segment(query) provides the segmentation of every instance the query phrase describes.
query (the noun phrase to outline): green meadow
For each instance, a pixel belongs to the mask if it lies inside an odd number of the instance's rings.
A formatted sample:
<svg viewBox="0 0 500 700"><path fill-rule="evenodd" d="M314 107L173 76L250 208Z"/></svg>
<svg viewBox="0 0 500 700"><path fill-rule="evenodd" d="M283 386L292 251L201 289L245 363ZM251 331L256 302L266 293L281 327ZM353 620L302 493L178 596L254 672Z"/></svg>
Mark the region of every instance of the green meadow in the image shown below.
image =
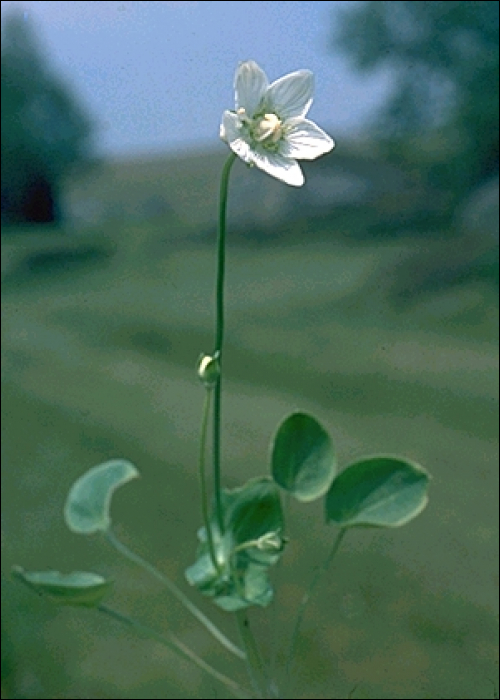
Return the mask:
<svg viewBox="0 0 500 700"><path fill-rule="evenodd" d="M223 456L224 482L230 487L268 471L269 442L279 422L296 408L314 413L333 435L342 467L364 454L401 453L423 464L433 476L428 510L411 525L398 531L359 531L348 536L330 573L310 603L293 671L297 698L495 698L498 645L498 289L491 277L492 264L470 270L456 255L461 240L449 229L405 225L404 236L359 235L383 214L377 204L310 219L303 214L268 235L247 236L241 226L229 226L227 335ZM174 203L199 190L201 211L191 211L184 221L175 206L146 221L110 220L78 232L39 229L5 234L2 240L2 598L2 683L6 698L225 698L226 691L154 642L141 639L94 612L55 608L10 580L10 568L96 571L117 581L114 607L160 629L171 631L218 668L246 683L245 667L229 658L154 580L122 560L100 540L79 538L65 529L61 512L70 483L89 467L119 455L132 460L143 477L118 492L112 505L119 536L188 591L182 571L193 562L200 517L197 477L198 441L203 393L194 369L199 353L212 350L215 255L210 206L215 210L216 179L187 160L172 176L143 165L134 170L109 169L99 176L104 198L120 197L120 188L169 188ZM325 526L321 505L292 506L288 521L291 542L276 577L277 605L254 614L254 631L278 669L284 665L295 611L305 586L330 549L334 533ZM193 598L231 635L236 636L231 619L192 593Z"/></svg>

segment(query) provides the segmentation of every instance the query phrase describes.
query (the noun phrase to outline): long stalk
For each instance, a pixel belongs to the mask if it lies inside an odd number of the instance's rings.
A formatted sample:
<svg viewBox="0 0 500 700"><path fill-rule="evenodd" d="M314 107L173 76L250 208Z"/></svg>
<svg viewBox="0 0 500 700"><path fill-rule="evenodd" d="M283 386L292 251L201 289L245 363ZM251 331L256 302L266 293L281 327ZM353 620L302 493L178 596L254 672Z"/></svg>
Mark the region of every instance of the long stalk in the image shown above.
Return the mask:
<svg viewBox="0 0 500 700"><path fill-rule="evenodd" d="M270 682L267 673L266 667L250 625L248 610L237 611L236 616L242 642L246 652L248 675L257 697L260 698L270 698Z"/></svg>
<svg viewBox="0 0 500 700"><path fill-rule="evenodd" d="M207 630L216 639L228 650L240 659L245 660L247 655L238 647L229 640L189 599L176 584L147 561L137 554L128 548L125 544L121 542L111 530L107 530L106 537L109 543L122 555L135 564L141 567L165 586L169 591Z"/></svg>
<svg viewBox="0 0 500 700"><path fill-rule="evenodd" d="M220 375L214 388L213 462L214 496L217 520L221 536L225 531L222 504L221 466L221 434L222 412L222 373L223 351L225 332L225 294L226 250L226 236L227 208L230 176L232 168L237 158L236 154L231 154L224 167L221 178L219 209L219 224L217 254L216 310L215 347L215 355L218 359L221 370Z"/></svg>
<svg viewBox="0 0 500 700"><path fill-rule="evenodd" d="M319 568L305 593L299 606L295 623L291 638L290 646L286 666L286 680L288 686L290 684L291 668L295 655L296 647L300 630L305 614L308 605L313 594L321 580L328 570L340 548L347 531L346 529L341 529L338 534L334 542L333 547L323 565Z"/></svg>
<svg viewBox="0 0 500 700"><path fill-rule="evenodd" d="M248 698L251 696L241 686L230 678L218 671L202 659L178 638L171 633L167 635L160 633L137 621L105 605L101 604L96 610L132 629L145 637L156 641L179 654L186 659L193 663L212 678L218 681L231 691L238 698Z"/></svg>
<svg viewBox="0 0 500 700"><path fill-rule="evenodd" d="M220 570L216 554L211 520L209 510L209 499L207 491L206 479L205 458L207 437L208 423L212 393L210 388L207 387L203 409L202 420L200 444L199 467L199 474L201 498L202 513L207 539L211 561L216 571Z"/></svg>

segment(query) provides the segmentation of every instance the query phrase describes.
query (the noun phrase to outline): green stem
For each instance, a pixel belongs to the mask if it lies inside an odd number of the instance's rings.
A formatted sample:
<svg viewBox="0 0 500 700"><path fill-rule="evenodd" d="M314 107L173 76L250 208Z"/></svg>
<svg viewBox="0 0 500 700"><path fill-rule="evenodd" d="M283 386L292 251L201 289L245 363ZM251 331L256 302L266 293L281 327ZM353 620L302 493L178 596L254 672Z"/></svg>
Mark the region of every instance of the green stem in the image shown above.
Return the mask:
<svg viewBox="0 0 500 700"><path fill-rule="evenodd" d="M217 519L221 535L225 533L222 503L221 476L221 431L222 399L222 367L225 325L225 302L224 298L225 284L226 252L226 230L229 183L232 168L237 158L236 154L231 154L224 167L221 178L219 209L218 251L217 260L216 306L215 353L220 363L221 373L214 389L214 423L213 446L213 462L214 494Z"/></svg>
<svg viewBox="0 0 500 700"><path fill-rule="evenodd" d="M276 571L274 578L274 582L275 592L272 605L271 616L271 629L270 633L271 643L270 676L273 681L274 698L281 697L277 678L278 660L279 614L279 606L277 597L283 575L284 567L284 558L281 557L275 567ZM290 521L292 500L290 492L286 491L284 497L283 509L284 517L284 523L283 536L286 537L286 524Z"/></svg>
<svg viewBox="0 0 500 700"><path fill-rule="evenodd" d="M156 641L179 654L186 659L193 663L200 669L221 683L233 693L238 698L249 698L249 693L243 689L240 685L211 666L202 659L173 634L169 633L168 636L160 633L127 616L101 604L97 610L132 629L143 636Z"/></svg>
<svg viewBox="0 0 500 700"><path fill-rule="evenodd" d="M250 626L249 616L246 610L236 612L236 615L242 643L246 651L247 667L249 677L257 697L260 698L269 698L270 685L265 666L256 641Z"/></svg>
<svg viewBox="0 0 500 700"><path fill-rule="evenodd" d="M345 528L340 530L335 540L331 551L323 565L317 571L309 587L305 593L299 606L296 620L291 639L290 647L286 667L286 674L287 684L290 684L291 667L294 659L299 633L305 614L308 605L313 594L324 575L327 573L330 566L339 550L347 531Z"/></svg>
<svg viewBox="0 0 500 700"><path fill-rule="evenodd" d="M135 553L131 550L117 538L111 530L107 530L106 537L109 543L122 555L135 564L141 567L165 586L169 591L207 630L216 639L229 651L242 660L246 660L246 654L229 640L189 599L172 581L139 555Z"/></svg>
<svg viewBox="0 0 500 700"><path fill-rule="evenodd" d="M203 409L200 444L199 467L199 472L202 512L203 519L206 532L210 555L214 569L220 573L220 567L217 560L213 536L212 523L210 519L209 508L209 503L206 482L206 477L205 458L208 426L208 422L210 411L211 389L207 387Z"/></svg>

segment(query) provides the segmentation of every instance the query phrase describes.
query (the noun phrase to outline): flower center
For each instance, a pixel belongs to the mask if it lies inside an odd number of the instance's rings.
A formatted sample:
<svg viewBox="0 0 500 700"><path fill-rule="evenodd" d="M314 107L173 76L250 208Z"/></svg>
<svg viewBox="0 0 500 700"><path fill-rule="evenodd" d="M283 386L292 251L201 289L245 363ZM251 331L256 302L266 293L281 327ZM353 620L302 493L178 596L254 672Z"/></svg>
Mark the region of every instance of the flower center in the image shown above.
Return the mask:
<svg viewBox="0 0 500 700"><path fill-rule="evenodd" d="M285 133L283 123L277 115L273 113L257 114L251 119L244 108L240 108L237 112L241 124L247 129L250 136L253 141L261 144L268 150L276 150Z"/></svg>
<svg viewBox="0 0 500 700"><path fill-rule="evenodd" d="M253 135L256 141L265 145L273 145L279 142L283 135L282 122L276 114L265 114L264 116L257 119L254 124Z"/></svg>

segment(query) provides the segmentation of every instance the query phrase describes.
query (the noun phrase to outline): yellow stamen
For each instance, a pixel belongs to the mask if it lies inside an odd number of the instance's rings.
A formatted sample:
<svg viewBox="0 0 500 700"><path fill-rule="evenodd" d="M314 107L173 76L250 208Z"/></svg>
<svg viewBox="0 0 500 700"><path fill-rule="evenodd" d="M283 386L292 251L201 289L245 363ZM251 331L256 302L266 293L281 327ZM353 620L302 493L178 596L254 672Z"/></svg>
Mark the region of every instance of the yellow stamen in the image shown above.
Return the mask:
<svg viewBox="0 0 500 700"><path fill-rule="evenodd" d="M262 143L267 142L265 141L275 144L281 139L283 133L282 128L282 122L276 114L265 114L264 116L257 125L254 133L256 140Z"/></svg>

